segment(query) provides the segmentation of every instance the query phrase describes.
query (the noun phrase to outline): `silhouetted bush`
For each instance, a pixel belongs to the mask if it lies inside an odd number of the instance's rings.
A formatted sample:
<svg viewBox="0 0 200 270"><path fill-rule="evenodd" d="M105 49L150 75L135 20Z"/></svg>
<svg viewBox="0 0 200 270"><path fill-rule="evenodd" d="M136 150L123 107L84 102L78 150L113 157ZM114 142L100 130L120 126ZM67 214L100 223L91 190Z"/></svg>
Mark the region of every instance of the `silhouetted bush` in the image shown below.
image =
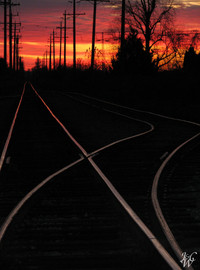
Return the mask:
<svg viewBox="0 0 200 270"><path fill-rule="evenodd" d="M7 66L3 58L0 58L0 72L2 72L6 71L7 67Z"/></svg>
<svg viewBox="0 0 200 270"><path fill-rule="evenodd" d="M195 73L200 72L200 54L197 54L194 49L195 48L191 46L187 52L185 53L184 62L184 70L187 72Z"/></svg>
<svg viewBox="0 0 200 270"><path fill-rule="evenodd" d="M138 34L136 30L135 29L131 29L129 36L125 39L124 48L124 52L122 55L121 46L118 50L116 57L113 57L112 62L112 66L114 71L118 71L128 73L147 73L151 72L156 69L155 68L154 64L153 64L151 55L147 53L144 49L144 47L140 38L138 38Z"/></svg>

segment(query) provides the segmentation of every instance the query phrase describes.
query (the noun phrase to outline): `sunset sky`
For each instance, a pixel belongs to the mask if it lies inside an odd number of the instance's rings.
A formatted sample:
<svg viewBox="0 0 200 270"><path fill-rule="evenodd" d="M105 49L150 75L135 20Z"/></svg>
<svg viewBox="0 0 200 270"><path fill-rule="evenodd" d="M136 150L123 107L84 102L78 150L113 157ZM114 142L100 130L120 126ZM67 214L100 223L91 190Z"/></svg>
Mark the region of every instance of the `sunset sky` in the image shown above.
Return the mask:
<svg viewBox="0 0 200 270"><path fill-rule="evenodd" d="M19 0L20 6L13 9L13 13L19 12L20 17L14 17L17 21L20 20L22 24L21 31L21 47L20 52L24 60L25 65L25 69L32 68L37 57L41 57L46 50L49 50L48 45L49 34L55 29L59 37L59 30L55 28L58 27L65 9L67 13L72 13L72 2L64 0ZM77 13L85 13L85 15L77 17L77 58L86 58L85 51L91 47L92 19L93 11L93 6L92 2L82 1L77 4ZM112 43L111 36L107 33L113 26L117 24L116 19L120 18L117 6L119 6L120 1L114 2L113 0L112 3L98 4L97 9L97 35L96 37L99 49L101 49L101 32L105 32L105 48L108 52L112 52L112 46L108 43ZM175 21L177 29L186 31L195 30L200 30L200 0L186 1L188 0L175 0L176 14L176 21ZM72 29L67 29L67 64L71 64L72 60ZM0 38L0 57L3 57L3 25L1 25ZM72 27L72 17L69 16L67 22L67 27ZM0 8L0 21L3 22L3 7ZM57 45L56 49L57 55L59 52L59 46Z"/></svg>

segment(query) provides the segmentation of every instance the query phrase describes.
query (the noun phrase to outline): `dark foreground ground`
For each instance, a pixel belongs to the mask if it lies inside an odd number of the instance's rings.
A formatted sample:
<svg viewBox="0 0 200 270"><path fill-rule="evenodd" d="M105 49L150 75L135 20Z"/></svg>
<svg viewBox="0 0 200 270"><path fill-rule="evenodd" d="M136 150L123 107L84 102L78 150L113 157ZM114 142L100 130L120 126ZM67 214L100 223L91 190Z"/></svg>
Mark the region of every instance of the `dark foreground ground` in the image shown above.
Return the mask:
<svg viewBox="0 0 200 270"><path fill-rule="evenodd" d="M4 138L12 120L12 113L4 113L7 112L14 112L19 101L19 97L22 91L24 80L29 79L40 93L48 96L48 92L55 91L68 92L81 92L84 94L89 95L144 110L147 110L193 121L200 122L199 112L198 95L200 80L198 76L186 74L179 72L166 72L158 74L128 77L129 76L118 76L114 74L99 73L77 72L76 77L69 70L65 75L56 73L52 73L50 77L48 74L35 74L23 77L9 75L1 78L0 93L1 103L0 112L1 116L0 125L1 123L0 146L2 147L4 143ZM194 156L192 153L191 158L189 155L178 164L181 165L176 168L173 179L177 181L168 184L168 190L167 205L172 204L171 207L173 214L167 213L170 217L175 216L174 220L171 219L171 223L174 227L175 234L180 233L180 224L175 220L179 213L184 213L183 220L188 219L190 224L191 215L188 217L190 213L195 217L197 226L193 226L193 231L198 231L199 225L199 213L196 213L193 204L188 204L196 197L195 202L199 202L199 168L197 163L190 175L187 175L183 178L190 181L184 181L185 185L182 185L182 168L193 163ZM177 205L177 194L180 196L185 190L188 194L187 201L187 208L183 208L182 197L179 209L173 205ZM196 251L199 253L199 241L192 246L191 252ZM197 232L192 236L198 240ZM198 147L195 155L199 155ZM183 247L187 248L187 241ZM38 118L41 118L38 111ZM12 95L12 99L7 97ZM180 235L178 241L183 236ZM188 235L188 241L191 241Z"/></svg>
<svg viewBox="0 0 200 270"><path fill-rule="evenodd" d="M128 75L97 71L92 73L88 71L77 71L75 75L71 69L65 72L53 72L50 74L43 71L36 73L0 74L0 97L18 94L23 87L24 80L30 80L39 90L50 90L66 92L81 92L96 97L100 97L107 100L122 104L128 105L132 107L144 110L149 110L157 113L161 113L193 121L200 121L199 91L200 79L197 73L195 74L182 71L166 71L158 73L141 75L139 74Z"/></svg>
<svg viewBox="0 0 200 270"><path fill-rule="evenodd" d="M31 77L34 83L42 89L60 91L70 91L81 92L93 96L99 97L138 108L138 109L151 110L154 112L175 116L195 121L200 121L199 105L198 98L200 81L200 77L196 74L186 73L182 71L168 71L147 75L134 74L130 75L110 73L95 72L92 74L87 71L77 72L75 77L72 71L69 71L64 74L52 73L50 76L44 73L40 74L34 74Z"/></svg>

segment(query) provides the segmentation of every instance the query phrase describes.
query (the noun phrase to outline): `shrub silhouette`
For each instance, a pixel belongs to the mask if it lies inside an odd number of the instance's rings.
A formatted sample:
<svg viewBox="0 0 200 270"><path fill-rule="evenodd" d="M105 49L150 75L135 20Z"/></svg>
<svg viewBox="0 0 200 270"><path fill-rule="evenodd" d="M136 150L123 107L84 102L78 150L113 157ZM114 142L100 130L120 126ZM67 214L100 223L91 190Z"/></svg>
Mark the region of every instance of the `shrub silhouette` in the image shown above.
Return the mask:
<svg viewBox="0 0 200 270"><path fill-rule="evenodd" d="M121 51L121 47L119 47L118 51L115 57L112 58L112 66L114 71L119 71L127 73L141 73L153 71L155 69L154 64L153 64L151 55L147 53L144 49L144 47L140 38L138 38L138 32L134 29L130 29L130 33L124 42L124 54L122 55Z"/></svg>
<svg viewBox="0 0 200 270"><path fill-rule="evenodd" d="M186 51L184 59L184 63L183 67L186 72L196 73L200 71L200 54L197 54L195 51L193 46L190 46L189 50L187 51Z"/></svg>

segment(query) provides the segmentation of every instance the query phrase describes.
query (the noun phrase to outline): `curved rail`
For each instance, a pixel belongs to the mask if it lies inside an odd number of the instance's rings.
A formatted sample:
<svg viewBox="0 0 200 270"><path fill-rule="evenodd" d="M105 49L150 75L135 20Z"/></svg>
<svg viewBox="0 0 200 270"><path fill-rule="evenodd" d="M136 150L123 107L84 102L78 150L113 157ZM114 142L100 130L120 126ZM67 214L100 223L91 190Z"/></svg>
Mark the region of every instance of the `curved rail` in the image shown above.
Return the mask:
<svg viewBox="0 0 200 270"><path fill-rule="evenodd" d="M167 164L176 153L189 142L200 136L200 133L197 133L197 134L187 140L174 149L163 162L157 172L154 178L151 193L151 197L153 206L157 217L161 225L162 229L165 234L168 241L175 253L178 259L181 260L183 259L182 255L183 253L182 249L181 249L176 240L166 221L160 206L157 193L158 193L158 183L161 175L163 171ZM105 101L95 98L84 95L81 94L81 95L94 100L104 103L123 108L130 110L149 114L167 119L171 120L178 121L193 125L200 126L200 124L198 123L182 119L167 116L147 111L135 109L109 102ZM188 269L193 270L193 266L189 266Z"/></svg>
<svg viewBox="0 0 200 270"><path fill-rule="evenodd" d="M67 134L73 142L79 149L83 154L85 156L78 160L53 174L47 178L38 185L23 198L13 210L7 218L0 230L0 234L1 236L0 241L1 241L9 225L12 221L14 217L27 200L37 191L48 182L53 178L58 175L64 171L77 164L86 158L87 158L89 162L102 179L106 184L110 190L131 218L139 227L145 234L152 244L160 254L163 258L170 266L173 270L181 270L181 269L174 259L170 255L166 250L160 243L148 228L133 210L119 193L93 160L92 156L86 152L86 151L74 138L66 128L53 113L43 100L39 95L32 85L31 86L32 88L43 103L50 113L63 129Z"/></svg>
<svg viewBox="0 0 200 270"><path fill-rule="evenodd" d="M98 149L89 154L91 156L96 154L104 150L122 142L133 139L137 137L139 137L147 134L153 131L154 131L155 128L153 124L149 122L142 120L129 116L116 112L102 108L101 109L103 110L113 114L121 116L128 119L140 122L145 124L149 126L150 128L146 131L130 136L117 140ZM70 96L69 97L80 102L91 106L90 104L86 102L79 99L73 97L69 95L66 96Z"/></svg>
<svg viewBox="0 0 200 270"><path fill-rule="evenodd" d="M81 94L83 93L69 92L72 94L77 94L90 99L98 101L102 103L108 104L114 106L126 109L133 111L144 113L156 116L167 119L171 120L184 122L186 123L195 125L200 126L200 123L198 123L191 121L178 118L168 116L152 112L144 110L135 109L130 107L118 104L104 100L96 98L87 95Z"/></svg>
<svg viewBox="0 0 200 270"><path fill-rule="evenodd" d="M72 163L65 167L61 169L49 176L45 179L39 184L29 192L26 195L13 209L7 217L0 229L0 243L8 227L11 223L13 219L17 214L23 205L41 188L51 180L55 177L72 167L76 165L85 159L82 156L81 158Z"/></svg>
<svg viewBox="0 0 200 270"><path fill-rule="evenodd" d="M166 221L160 206L158 199L158 194L157 196L158 190L158 183L161 175L163 171L167 164L178 151L188 143L196 138L200 136L200 133L197 134L180 145L175 149L171 153L163 162L155 175L152 187L151 195L152 201L154 208L155 212L163 230L170 244L179 260L183 259L182 254L183 252L177 242ZM191 270L194 268L191 266L187 268Z"/></svg>

